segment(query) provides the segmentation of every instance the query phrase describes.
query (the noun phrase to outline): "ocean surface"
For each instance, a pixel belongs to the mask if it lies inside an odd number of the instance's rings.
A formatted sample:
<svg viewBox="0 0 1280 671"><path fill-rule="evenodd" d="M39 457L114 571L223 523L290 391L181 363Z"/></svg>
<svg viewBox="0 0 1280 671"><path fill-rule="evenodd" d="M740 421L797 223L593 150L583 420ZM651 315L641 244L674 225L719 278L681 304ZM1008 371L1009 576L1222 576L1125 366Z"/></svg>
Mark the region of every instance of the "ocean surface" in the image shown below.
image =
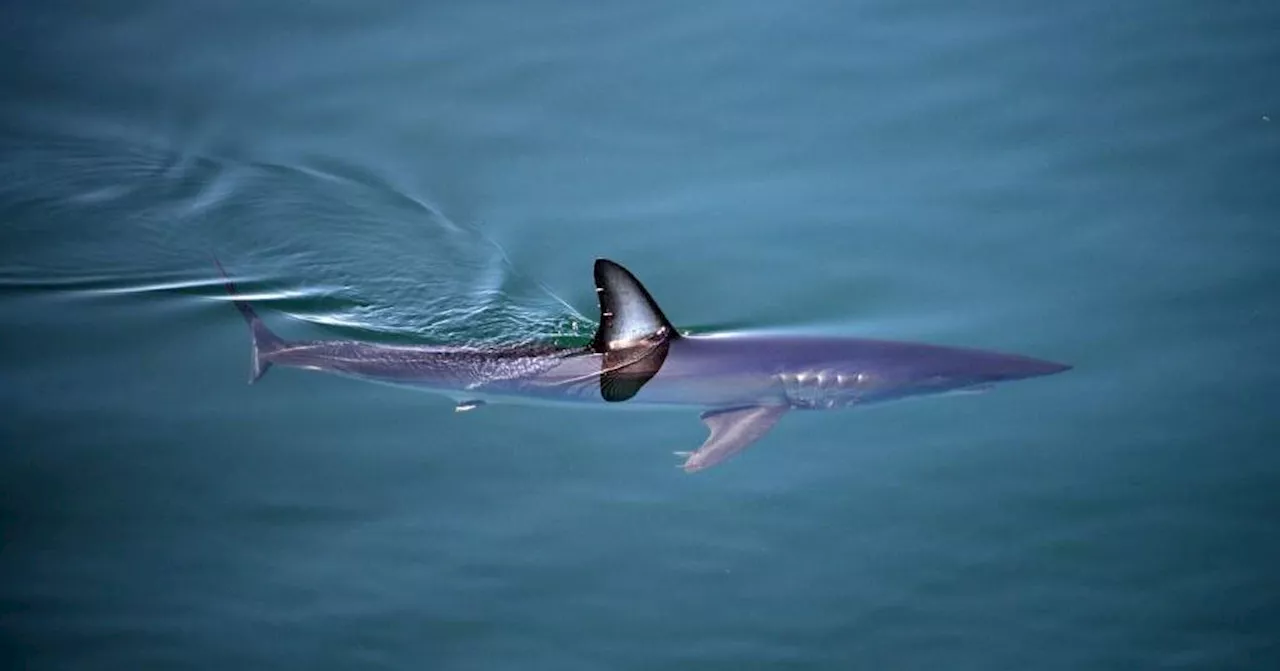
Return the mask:
<svg viewBox="0 0 1280 671"><path fill-rule="evenodd" d="M1254 669L1280 669L1280 3L1273 0L1033 3L866 0L855 2L560 3L271 1L95 2L8 1L0 36L0 664L25 669ZM592 260L607 256L633 269L680 328L699 333L764 330L919 341L1011 352L1071 363L1075 370L970 396L929 398L846 412L793 413L734 461L690 476L671 452L694 449L706 435L696 413L496 404L461 415L441 396L286 368L248 386L250 340L212 265L215 255L282 336L406 343L586 342L595 328Z"/></svg>

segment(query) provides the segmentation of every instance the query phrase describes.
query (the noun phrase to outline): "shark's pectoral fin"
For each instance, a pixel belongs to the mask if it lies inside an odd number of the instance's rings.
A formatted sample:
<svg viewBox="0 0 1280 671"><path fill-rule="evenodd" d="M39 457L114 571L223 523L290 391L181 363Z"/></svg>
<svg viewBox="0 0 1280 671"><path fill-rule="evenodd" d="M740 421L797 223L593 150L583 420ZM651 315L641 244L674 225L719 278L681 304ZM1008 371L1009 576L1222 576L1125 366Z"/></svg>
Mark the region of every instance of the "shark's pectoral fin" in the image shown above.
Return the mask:
<svg viewBox="0 0 1280 671"><path fill-rule="evenodd" d="M691 473L713 466L729 458L763 436L787 410L787 405L762 405L704 412L700 417L710 430L710 435L700 448L689 456L682 466L684 470Z"/></svg>

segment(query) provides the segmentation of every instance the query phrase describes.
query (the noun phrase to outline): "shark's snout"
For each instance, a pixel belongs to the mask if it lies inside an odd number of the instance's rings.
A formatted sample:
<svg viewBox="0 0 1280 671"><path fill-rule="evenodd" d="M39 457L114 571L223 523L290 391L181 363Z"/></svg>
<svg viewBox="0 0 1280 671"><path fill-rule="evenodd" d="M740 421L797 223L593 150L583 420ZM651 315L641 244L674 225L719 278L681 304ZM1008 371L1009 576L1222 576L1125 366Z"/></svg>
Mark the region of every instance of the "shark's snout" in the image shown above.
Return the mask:
<svg viewBox="0 0 1280 671"><path fill-rule="evenodd" d="M1050 375L1070 370L1073 366L1056 362L1026 357L1008 356L1002 356L992 367L988 373L993 381L1000 380L1015 380Z"/></svg>

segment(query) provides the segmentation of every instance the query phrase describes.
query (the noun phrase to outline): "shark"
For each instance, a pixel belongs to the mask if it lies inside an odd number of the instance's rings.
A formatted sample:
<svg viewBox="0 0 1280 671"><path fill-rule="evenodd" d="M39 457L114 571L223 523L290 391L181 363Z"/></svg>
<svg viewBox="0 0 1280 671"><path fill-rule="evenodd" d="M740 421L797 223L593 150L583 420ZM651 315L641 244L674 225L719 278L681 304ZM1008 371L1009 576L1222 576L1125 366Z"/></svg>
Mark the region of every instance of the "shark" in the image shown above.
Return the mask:
<svg viewBox="0 0 1280 671"><path fill-rule="evenodd" d="M1069 365L1024 356L949 346L864 338L773 334L684 334L674 327L644 285L621 264L602 258L594 262L595 291L599 308L599 325L589 345L523 344L506 346L436 345L393 345L351 340L286 340L270 330L215 259L229 297L248 325L252 342L250 383L256 382L273 366L305 369L436 392L454 399L456 412L467 411L495 401L543 401L586 404L697 409L709 435L697 450L678 452L683 470L692 473L720 464L765 436L789 412L852 408L911 397L987 389L996 383L1046 376L1072 369Z"/></svg>

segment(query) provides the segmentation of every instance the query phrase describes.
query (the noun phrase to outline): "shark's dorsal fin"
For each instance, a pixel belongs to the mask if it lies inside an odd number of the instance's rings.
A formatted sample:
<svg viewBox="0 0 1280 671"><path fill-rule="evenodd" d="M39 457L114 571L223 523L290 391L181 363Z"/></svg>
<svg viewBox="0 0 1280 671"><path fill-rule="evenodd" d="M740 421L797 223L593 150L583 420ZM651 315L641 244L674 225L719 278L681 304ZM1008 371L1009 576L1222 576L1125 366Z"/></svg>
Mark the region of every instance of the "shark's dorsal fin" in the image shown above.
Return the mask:
<svg viewBox="0 0 1280 671"><path fill-rule="evenodd" d="M676 336L676 332L646 289L630 272L620 265L607 259L597 259L594 268L594 276L600 311L600 324L592 344L593 349L598 353L631 347L653 341L669 339Z"/></svg>
<svg viewBox="0 0 1280 671"><path fill-rule="evenodd" d="M592 351L602 355L600 386L602 397L609 402L624 401L635 395L660 369L666 357L670 341L679 337L677 333L643 285L627 270L620 265L607 259L596 259L594 275L600 311L600 325L592 342Z"/></svg>

